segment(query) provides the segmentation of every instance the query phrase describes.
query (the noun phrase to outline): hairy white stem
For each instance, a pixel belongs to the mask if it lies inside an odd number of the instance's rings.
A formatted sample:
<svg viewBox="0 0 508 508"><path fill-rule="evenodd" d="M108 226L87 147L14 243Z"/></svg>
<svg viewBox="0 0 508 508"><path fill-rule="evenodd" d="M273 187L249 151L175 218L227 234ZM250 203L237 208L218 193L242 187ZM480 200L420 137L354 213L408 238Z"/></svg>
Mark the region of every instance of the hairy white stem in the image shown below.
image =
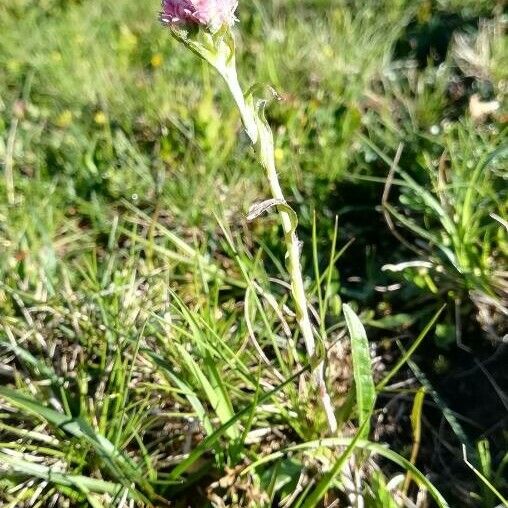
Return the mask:
<svg viewBox="0 0 508 508"><path fill-rule="evenodd" d="M235 64L234 60L223 68L221 67L217 69L227 84L231 94L237 106L240 113L245 130L253 145L256 146L258 139L258 131L256 119L254 111L246 103L243 91L239 83Z"/></svg>
<svg viewBox="0 0 508 508"><path fill-rule="evenodd" d="M273 138L271 130L268 135L263 135L259 130L255 112L251 106L246 103L243 92L239 83L235 65L233 61L227 67L218 70L225 80L239 110L246 131L257 152L260 161L266 172L273 198L285 203L285 198L279 181L275 164ZM287 253L287 263L298 324L302 334L309 360L313 359L316 353L316 345L312 325L310 321L300 262L300 244L289 213L281 208L279 212L282 224ZM334 433L337 429L337 424L334 412L324 379L324 364L322 360L314 370L314 376L319 394L327 419L330 432Z"/></svg>

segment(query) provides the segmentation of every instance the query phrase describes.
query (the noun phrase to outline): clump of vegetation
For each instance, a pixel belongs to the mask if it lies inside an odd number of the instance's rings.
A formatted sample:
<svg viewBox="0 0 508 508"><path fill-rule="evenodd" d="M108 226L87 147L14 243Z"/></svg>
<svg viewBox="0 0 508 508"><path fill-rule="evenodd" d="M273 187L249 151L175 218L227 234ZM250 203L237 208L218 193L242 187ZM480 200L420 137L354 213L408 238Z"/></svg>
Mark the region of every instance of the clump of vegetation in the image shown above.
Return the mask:
<svg viewBox="0 0 508 508"><path fill-rule="evenodd" d="M506 503L506 397L503 391L507 309L506 120L506 22L501 2L298 0L240 3L234 32L239 80L228 85L264 83L232 98L211 67L183 49L154 18L158 6L126 0L92 2L14 0L0 7L0 130L0 505L17 506L304 506L501 506ZM215 45L230 41L231 2L210 5L228 5L218 18L192 17ZM180 31L175 7L194 2L165 1L165 20ZM274 87L264 121L265 83ZM285 264L285 253L298 245L292 264ZM276 182L285 192L266 201ZM175 33L192 45L196 32ZM274 207L287 223L283 237ZM252 149L262 134L265 147ZM296 215L300 245L293 236Z"/></svg>

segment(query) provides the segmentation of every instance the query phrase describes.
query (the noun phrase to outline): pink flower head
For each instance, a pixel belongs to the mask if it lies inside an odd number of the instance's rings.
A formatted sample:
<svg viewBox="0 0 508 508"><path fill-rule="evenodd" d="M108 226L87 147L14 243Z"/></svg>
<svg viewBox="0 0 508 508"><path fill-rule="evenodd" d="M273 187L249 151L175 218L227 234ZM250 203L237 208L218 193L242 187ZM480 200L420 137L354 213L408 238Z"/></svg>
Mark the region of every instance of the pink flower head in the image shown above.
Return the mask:
<svg viewBox="0 0 508 508"><path fill-rule="evenodd" d="M162 0L162 11L160 17L161 21L165 24L173 25L188 24L197 24L216 29L225 24L232 25L235 20L234 12L237 6L237 0Z"/></svg>

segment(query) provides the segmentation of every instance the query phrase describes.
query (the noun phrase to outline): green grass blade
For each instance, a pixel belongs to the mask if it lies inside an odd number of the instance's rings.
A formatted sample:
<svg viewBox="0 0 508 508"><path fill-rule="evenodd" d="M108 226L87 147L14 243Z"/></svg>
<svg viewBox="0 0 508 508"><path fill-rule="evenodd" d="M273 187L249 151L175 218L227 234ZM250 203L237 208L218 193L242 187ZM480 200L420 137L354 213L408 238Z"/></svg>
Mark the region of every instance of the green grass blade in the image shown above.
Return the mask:
<svg viewBox="0 0 508 508"><path fill-rule="evenodd" d="M383 445L360 439L356 443L356 448L366 450L385 458L402 468L411 473L413 480L421 487L425 488L431 495L439 508L449 508L449 505L445 499L439 491L426 476L407 459ZM304 450L318 449L322 447L348 446L352 440L351 438L338 437L340 438L327 438L294 445L265 456L261 459L249 465L242 471L242 475L254 469L260 465L278 459L286 454Z"/></svg>
<svg viewBox="0 0 508 508"><path fill-rule="evenodd" d="M170 473L169 478L173 480L178 478L187 470L223 436L231 426L235 425L240 419L251 414L254 408L264 403L285 387L293 382L306 371L310 368L309 364L282 383L277 386L272 390L263 395L243 409L239 411L227 422L220 427L211 435L206 438L190 453L188 457L178 464Z"/></svg>
<svg viewBox="0 0 508 508"><path fill-rule="evenodd" d="M466 447L467 446L463 445L463 459L466 464L474 473L480 480L486 489L487 489L499 499L503 505L503 506L508 507L508 501L499 491L489 480L486 476L475 467L468 459L467 454ZM479 453L482 453L481 449Z"/></svg>
<svg viewBox="0 0 508 508"><path fill-rule="evenodd" d="M0 462L13 472L31 477L39 478L57 484L65 486L78 486L85 487L89 492L100 493L107 493L113 495L117 495L124 487L120 484L78 475L72 475L41 464L34 463L9 455L0 452Z"/></svg>
<svg viewBox="0 0 508 508"><path fill-rule="evenodd" d="M183 346L175 344L184 363L189 371L197 381L205 393L210 405L217 415L222 424L227 422L232 418L234 414L226 396L224 388L216 369L212 380L208 379L205 373ZM238 429L232 427L228 429L227 434L233 439L238 438ZM209 361L207 367L211 367Z"/></svg>
<svg viewBox="0 0 508 508"><path fill-rule="evenodd" d="M444 304L434 315L408 349L404 353L394 366L378 384L375 389L379 392L383 390L389 382L406 362L408 361L430 330L434 325L446 306Z"/></svg>
<svg viewBox="0 0 508 508"><path fill-rule="evenodd" d="M353 452L358 442L365 431L368 425L369 420L364 420L361 426L342 454L330 470L326 473L312 492L306 499L302 507L303 508L314 508L324 496L337 476L341 472L342 468Z"/></svg>
<svg viewBox="0 0 508 508"><path fill-rule="evenodd" d="M435 390L426 376L416 364L410 359L408 359L408 364L418 380L425 388L427 392L431 395L435 402L442 412L445 418L460 442L466 444L468 451L470 450L474 454L474 450L470 443L470 441L465 432L462 426L454 414ZM399 345L404 354L404 349Z"/></svg>
<svg viewBox="0 0 508 508"><path fill-rule="evenodd" d="M124 481L126 485L136 481L149 490L150 489L143 477L139 472L135 463L128 457L115 448L115 446L105 437L95 432L88 422L81 418L72 418L41 404L36 400L19 393L18 391L5 387L0 387L0 396L7 400L17 407L29 413L34 414L52 425L77 438L83 439L92 445L99 455L103 458L119 481Z"/></svg>

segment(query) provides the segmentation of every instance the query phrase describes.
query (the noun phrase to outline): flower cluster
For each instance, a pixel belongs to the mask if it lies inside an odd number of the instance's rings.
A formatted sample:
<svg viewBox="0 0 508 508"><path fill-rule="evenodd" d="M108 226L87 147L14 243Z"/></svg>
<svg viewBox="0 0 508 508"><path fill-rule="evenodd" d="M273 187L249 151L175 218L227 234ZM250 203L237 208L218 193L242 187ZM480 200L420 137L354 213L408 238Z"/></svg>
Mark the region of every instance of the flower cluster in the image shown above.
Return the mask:
<svg viewBox="0 0 508 508"><path fill-rule="evenodd" d="M161 21L165 24L170 25L202 25L215 30L224 25L232 25L236 19L234 15L237 5L237 0L162 0L162 10L160 16Z"/></svg>

